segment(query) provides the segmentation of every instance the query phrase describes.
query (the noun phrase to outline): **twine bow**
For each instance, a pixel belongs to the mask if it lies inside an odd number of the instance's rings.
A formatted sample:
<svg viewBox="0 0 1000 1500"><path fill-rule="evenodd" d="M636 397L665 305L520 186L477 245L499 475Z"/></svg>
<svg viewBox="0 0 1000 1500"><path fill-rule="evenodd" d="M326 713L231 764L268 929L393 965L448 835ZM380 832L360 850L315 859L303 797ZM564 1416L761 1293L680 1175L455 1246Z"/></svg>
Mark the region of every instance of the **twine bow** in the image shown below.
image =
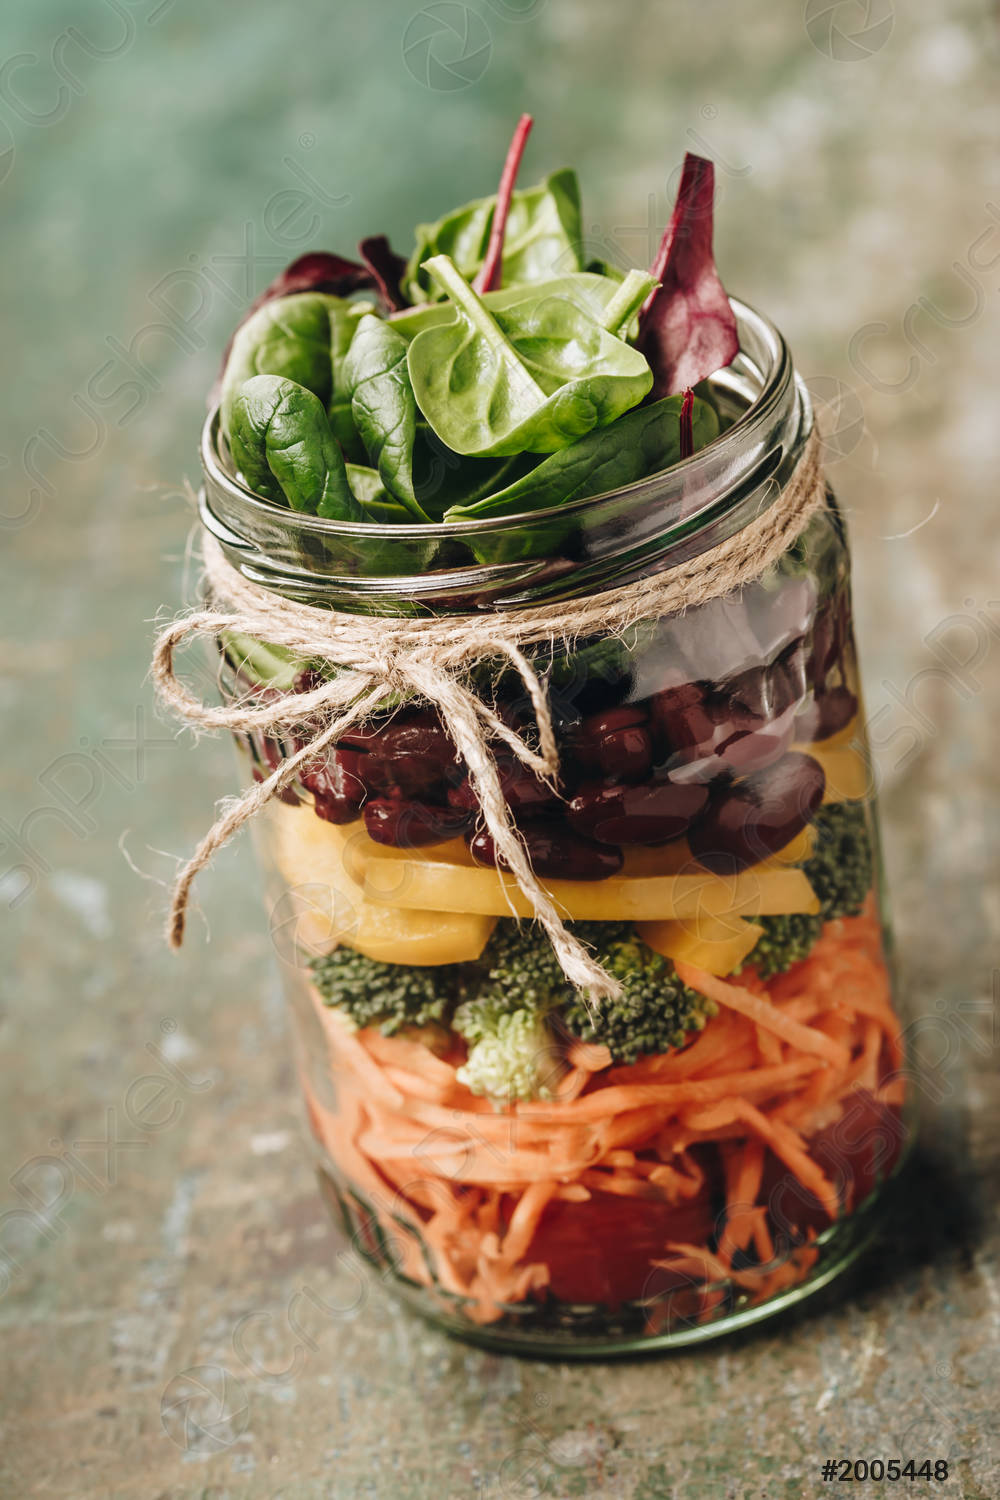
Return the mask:
<svg viewBox="0 0 1000 1500"><path fill-rule="evenodd" d="M403 699L433 704L464 765L500 862L510 871L546 933L567 979L596 999L617 997L621 988L565 925L551 897L533 871L526 847L505 801L492 743L503 742L521 764L554 787L560 765L547 689L522 648L540 644L567 649L586 635L619 635L635 622L677 612L731 592L758 576L782 554L826 500L815 432L787 485L755 521L688 563L595 596L490 615L405 619L353 615L291 601L244 578L227 560L215 539L206 535L203 550L211 604L168 625L155 641L152 674L160 698L191 726L235 732L296 733L306 741L265 778L228 803L176 878L166 931L171 947L182 945L189 892L196 876L239 829L342 736ZM321 664L331 673L319 685L277 695L257 708L242 701L220 706L206 703L189 691L174 668L179 644L197 635L215 638L226 630L252 637ZM470 669L491 660L515 668L530 701L538 737L537 751L470 686Z"/></svg>

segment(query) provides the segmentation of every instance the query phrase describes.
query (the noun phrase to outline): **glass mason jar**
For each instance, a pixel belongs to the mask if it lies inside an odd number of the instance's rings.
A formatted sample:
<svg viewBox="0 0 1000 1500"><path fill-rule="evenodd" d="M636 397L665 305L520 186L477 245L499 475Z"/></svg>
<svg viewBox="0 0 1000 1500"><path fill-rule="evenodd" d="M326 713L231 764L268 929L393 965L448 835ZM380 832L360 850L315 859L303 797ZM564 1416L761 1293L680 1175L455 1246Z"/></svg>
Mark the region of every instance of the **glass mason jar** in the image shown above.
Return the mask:
<svg viewBox="0 0 1000 1500"><path fill-rule="evenodd" d="M891 986L875 817L852 629L847 539L831 495L776 566L743 590L676 615L533 655L549 690L561 754L557 793L500 756L502 787L538 874L575 930L624 982L624 1000L595 1007L570 987L495 860L464 770L431 704L402 702L316 759L256 820L274 940L283 961L307 1112L324 1193L359 1250L411 1306L455 1334L498 1349L555 1354L609 1354L692 1343L765 1317L828 1282L869 1244L910 1135L900 1021ZM291 513L253 495L229 473L213 416L204 429L202 520L243 575L293 599L369 614L475 614L588 595L686 562L752 521L780 493L803 453L813 415L780 333L752 309L735 302L742 352L710 382L724 431L709 447L663 473L603 496L519 518L447 525L349 525ZM259 642L231 636L220 641L220 685L227 700L293 691L320 669ZM297 743L243 735L246 774L261 780ZM501 714L524 726L525 692L514 674L491 687Z"/></svg>

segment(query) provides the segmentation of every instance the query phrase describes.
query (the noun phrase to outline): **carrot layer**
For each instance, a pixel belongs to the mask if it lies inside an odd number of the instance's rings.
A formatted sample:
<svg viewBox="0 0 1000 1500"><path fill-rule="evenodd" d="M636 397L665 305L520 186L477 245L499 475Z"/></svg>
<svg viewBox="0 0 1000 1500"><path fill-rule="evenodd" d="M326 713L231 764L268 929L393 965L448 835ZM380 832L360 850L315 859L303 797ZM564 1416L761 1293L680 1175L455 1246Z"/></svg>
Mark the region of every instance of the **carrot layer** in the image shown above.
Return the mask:
<svg viewBox="0 0 1000 1500"><path fill-rule="evenodd" d="M412 1040L365 1029L352 1033L313 996L327 1038L339 1099L334 1113L308 1094L313 1128L343 1176L359 1188L408 1278L458 1298L473 1321L494 1321L511 1305L544 1295L560 1270L544 1254L545 1227L552 1213L586 1213L594 1195L621 1200L621 1241L629 1241L631 1215L649 1210L676 1216L703 1201L715 1228L704 1244L689 1244L690 1233L666 1234L646 1264L660 1275L700 1287L697 1316L714 1317L734 1291L759 1301L807 1276L820 1254L810 1243L818 1222L834 1220L851 1205L851 1187L836 1188L813 1153L812 1138L839 1119L856 1090L895 1108L901 1095L899 1023L892 1011L877 918L871 902L861 916L827 924L808 959L766 984L747 971L737 984L678 962L680 978L716 1002L719 1011L689 1048L615 1067L605 1046L576 1042L568 1049L568 1068L552 1101L525 1102L501 1114L458 1082L459 1058L441 1058ZM775 1258L767 1183L775 1168L798 1186L796 1202L815 1205L797 1226L783 1221L781 1243L793 1247ZM724 1184L725 1215L718 1221L711 1206L717 1178Z"/></svg>

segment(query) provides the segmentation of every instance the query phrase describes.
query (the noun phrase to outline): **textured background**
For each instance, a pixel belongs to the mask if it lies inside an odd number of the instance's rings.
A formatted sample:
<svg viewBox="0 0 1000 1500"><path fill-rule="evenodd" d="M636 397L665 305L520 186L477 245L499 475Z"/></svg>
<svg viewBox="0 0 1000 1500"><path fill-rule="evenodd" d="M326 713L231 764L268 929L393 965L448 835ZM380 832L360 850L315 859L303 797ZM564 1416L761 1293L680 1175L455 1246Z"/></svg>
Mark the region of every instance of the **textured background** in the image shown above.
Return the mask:
<svg viewBox="0 0 1000 1500"><path fill-rule="evenodd" d="M6 941L0 1255L5 1497L477 1497L796 1497L823 1492L818 1465L831 1455L948 1457L953 1476L936 1495L997 1496L998 1230L996 744L1000 618L994 500L1000 235L996 10L985 0L733 5L571 0L473 0L473 5L309 0L210 7L190 0L39 0L4 7L0 48L0 193L5 387L0 419L5 626L0 681L6 727L0 909ZM727 285L780 322L827 417L830 472L852 518L861 631L906 989L929 1052L924 1158L889 1242L853 1282L780 1324L679 1357L607 1367L520 1363L467 1350L414 1322L337 1258L300 1143L282 1010L248 844L227 853L201 887L202 912L179 959L160 946L163 881L233 780L228 749L156 722L145 678L152 616L179 600L202 397L236 313L283 262L310 245L350 250L361 233L387 231L406 249L411 224L491 187L513 119L525 107L538 117L524 178L569 161L582 171L588 236L644 263L688 146L718 161L718 257Z"/></svg>

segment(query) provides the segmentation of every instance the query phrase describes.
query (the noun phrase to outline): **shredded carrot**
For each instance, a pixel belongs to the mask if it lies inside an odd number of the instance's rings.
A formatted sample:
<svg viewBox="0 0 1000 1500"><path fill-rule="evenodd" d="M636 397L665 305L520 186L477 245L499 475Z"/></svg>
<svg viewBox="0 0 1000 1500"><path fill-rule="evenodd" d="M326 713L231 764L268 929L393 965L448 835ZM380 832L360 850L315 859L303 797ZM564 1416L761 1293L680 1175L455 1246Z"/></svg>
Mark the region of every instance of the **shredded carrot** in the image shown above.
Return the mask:
<svg viewBox="0 0 1000 1500"><path fill-rule="evenodd" d="M760 1192L763 1173L765 1152L762 1142L750 1140L740 1149L726 1148L723 1154L727 1179L725 1241L734 1250L744 1250L749 1243L753 1226L753 1216Z"/></svg>
<svg viewBox="0 0 1000 1500"><path fill-rule="evenodd" d="M684 1276L699 1317L713 1318L734 1292L758 1302L808 1277L819 1256L806 1227L777 1258L766 1185L775 1159L833 1220L848 1206L811 1153L811 1136L840 1117L858 1088L895 1110L904 1096L899 1022L893 1011L876 910L870 901L861 916L827 924L808 958L766 983L749 970L737 984L679 962L678 975L719 1008L688 1047L616 1066L604 1045L576 1041L566 1049L567 1068L551 1099L526 1102L502 1111L458 1082L461 1048L443 1058L412 1038L365 1029L352 1033L313 996L328 1042L338 1092L335 1110L321 1103L305 1084L313 1128L345 1182L362 1198L405 1277L457 1298L475 1322L494 1322L511 1306L546 1295L559 1270L541 1255L548 1216L559 1205L595 1206L593 1199L620 1198L623 1242L629 1237L629 1215L657 1202L681 1214L702 1203L716 1228L702 1245L666 1236L648 1265ZM725 1212L716 1223L715 1194L724 1192Z"/></svg>
<svg viewBox="0 0 1000 1500"><path fill-rule="evenodd" d="M526 1189L513 1212L507 1232L501 1244L501 1252L506 1262L515 1263L523 1257L529 1247L546 1206L555 1193L557 1185L553 1182L536 1181Z"/></svg>
<svg viewBox="0 0 1000 1500"><path fill-rule="evenodd" d="M611 1052L606 1045L575 1040L568 1050L567 1059L571 1067L581 1069L591 1073L598 1072L610 1066L612 1061Z"/></svg>
<svg viewBox="0 0 1000 1500"><path fill-rule="evenodd" d="M836 1044L818 1030L800 1025L768 1001L745 987L734 985L684 962L677 962L676 969L681 981L720 1004L742 1013L757 1025L773 1033L791 1046L822 1057L836 1067L846 1067L851 1059L845 1048Z"/></svg>

